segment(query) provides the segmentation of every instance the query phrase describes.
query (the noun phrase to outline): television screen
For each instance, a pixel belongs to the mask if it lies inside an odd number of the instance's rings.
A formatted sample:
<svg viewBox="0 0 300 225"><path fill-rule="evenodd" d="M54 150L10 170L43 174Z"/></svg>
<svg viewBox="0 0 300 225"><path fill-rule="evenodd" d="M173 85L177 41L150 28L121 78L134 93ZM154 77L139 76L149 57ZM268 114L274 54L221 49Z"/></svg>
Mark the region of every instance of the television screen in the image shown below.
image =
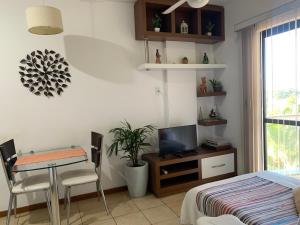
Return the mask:
<svg viewBox="0 0 300 225"><path fill-rule="evenodd" d="M191 126L186 126L176 127L161 129L158 130L159 138L159 143L160 155L163 156L167 154L171 154L182 153L186 151L193 151L197 149L197 136L196 125L189 125Z"/></svg>

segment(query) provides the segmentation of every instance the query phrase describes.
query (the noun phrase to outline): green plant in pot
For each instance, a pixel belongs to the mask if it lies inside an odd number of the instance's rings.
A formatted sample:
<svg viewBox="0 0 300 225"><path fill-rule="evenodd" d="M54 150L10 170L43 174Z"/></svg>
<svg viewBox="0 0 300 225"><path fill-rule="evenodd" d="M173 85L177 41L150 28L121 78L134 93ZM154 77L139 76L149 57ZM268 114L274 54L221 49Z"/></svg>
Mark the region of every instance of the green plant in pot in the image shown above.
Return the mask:
<svg viewBox="0 0 300 225"><path fill-rule="evenodd" d="M148 180L148 163L144 161L139 160L139 154L148 148L151 144L147 141L148 137L152 134L155 129L152 125L148 125L141 128L133 129L129 122L123 121L121 127L110 130L110 133L113 134L113 138L111 146L108 148L107 152L110 157L113 154L118 155L119 152L123 152L125 154L121 158L127 159L128 161L125 167L124 173L128 188L130 196L135 197L140 197L145 195L147 190Z"/></svg>
<svg viewBox="0 0 300 225"><path fill-rule="evenodd" d="M209 80L209 81L214 91L215 92L219 92L223 91L223 86L221 82L214 79L213 79Z"/></svg>
<svg viewBox="0 0 300 225"><path fill-rule="evenodd" d="M207 33L205 33L209 36L212 36L212 32L215 26L215 24L214 24L210 21L209 21L206 27Z"/></svg>
<svg viewBox="0 0 300 225"><path fill-rule="evenodd" d="M154 19L153 17L152 22L154 29L155 32L160 32L162 19L160 17L158 14L155 14Z"/></svg>

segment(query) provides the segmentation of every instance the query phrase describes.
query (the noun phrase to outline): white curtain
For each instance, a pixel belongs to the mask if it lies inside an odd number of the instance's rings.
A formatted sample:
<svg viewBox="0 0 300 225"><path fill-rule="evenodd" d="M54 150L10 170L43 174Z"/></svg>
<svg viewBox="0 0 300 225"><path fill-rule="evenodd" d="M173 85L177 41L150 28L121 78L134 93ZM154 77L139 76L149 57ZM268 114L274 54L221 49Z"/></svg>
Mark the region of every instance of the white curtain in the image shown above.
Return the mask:
<svg viewBox="0 0 300 225"><path fill-rule="evenodd" d="M268 170L272 170L288 174L299 170L299 163L300 159L299 148L299 128L298 124L300 112L300 57L300 38L297 26L300 27L299 16L299 9L294 10L268 20L242 31L243 49L244 108L244 120L245 138L244 142L245 156L245 170L249 172L255 172L263 170L267 166Z"/></svg>
<svg viewBox="0 0 300 225"><path fill-rule="evenodd" d="M244 99L244 131L245 137L244 141L245 161L245 170L248 172L255 172L263 170L262 131L262 90L262 83L260 67L260 61L261 57L260 50L260 35L255 26L242 30L243 63Z"/></svg>

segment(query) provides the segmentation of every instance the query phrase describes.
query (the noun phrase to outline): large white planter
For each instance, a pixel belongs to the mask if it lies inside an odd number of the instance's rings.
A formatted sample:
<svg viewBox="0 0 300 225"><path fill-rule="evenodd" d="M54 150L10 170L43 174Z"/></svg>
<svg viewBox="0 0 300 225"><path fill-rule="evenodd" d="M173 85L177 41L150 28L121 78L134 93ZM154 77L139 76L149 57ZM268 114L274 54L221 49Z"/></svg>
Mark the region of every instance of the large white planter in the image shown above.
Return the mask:
<svg viewBox="0 0 300 225"><path fill-rule="evenodd" d="M131 197L141 197L145 195L147 191L148 179L148 175L149 167L147 162L141 160L141 164L143 164L143 166L137 167L131 167L128 163L125 167L125 177L128 188L129 193Z"/></svg>

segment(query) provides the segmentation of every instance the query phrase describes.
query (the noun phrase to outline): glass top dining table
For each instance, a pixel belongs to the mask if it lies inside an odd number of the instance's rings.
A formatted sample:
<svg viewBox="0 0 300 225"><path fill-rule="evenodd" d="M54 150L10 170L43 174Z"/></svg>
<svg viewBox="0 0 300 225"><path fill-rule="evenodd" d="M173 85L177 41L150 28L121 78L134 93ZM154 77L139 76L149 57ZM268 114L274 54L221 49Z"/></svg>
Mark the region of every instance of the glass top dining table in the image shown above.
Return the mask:
<svg viewBox="0 0 300 225"><path fill-rule="evenodd" d="M57 179L57 167L67 166L73 164L84 162L88 160L87 154L83 148L79 147L69 147L67 148L63 148L39 151L32 151L29 153L23 154L18 156L16 163L13 168L12 171L16 173L47 169L49 174L50 191L51 209L52 214L51 217L51 221L52 225L60 225L61 223L60 219L59 204L58 184Z"/></svg>
<svg viewBox="0 0 300 225"><path fill-rule="evenodd" d="M17 165L14 166L12 171L16 173L21 172L26 172L30 171L48 169L54 167L60 167L83 162L87 161L88 159L86 154L82 155L79 155L61 158L53 158L49 160L42 160L39 162L35 162ZM18 159L24 157L28 157L43 154L54 153L54 152L70 150L75 149L82 149L81 147L77 146L71 146L73 147L55 148L57 149L31 151L31 152L20 155L18 155Z"/></svg>

